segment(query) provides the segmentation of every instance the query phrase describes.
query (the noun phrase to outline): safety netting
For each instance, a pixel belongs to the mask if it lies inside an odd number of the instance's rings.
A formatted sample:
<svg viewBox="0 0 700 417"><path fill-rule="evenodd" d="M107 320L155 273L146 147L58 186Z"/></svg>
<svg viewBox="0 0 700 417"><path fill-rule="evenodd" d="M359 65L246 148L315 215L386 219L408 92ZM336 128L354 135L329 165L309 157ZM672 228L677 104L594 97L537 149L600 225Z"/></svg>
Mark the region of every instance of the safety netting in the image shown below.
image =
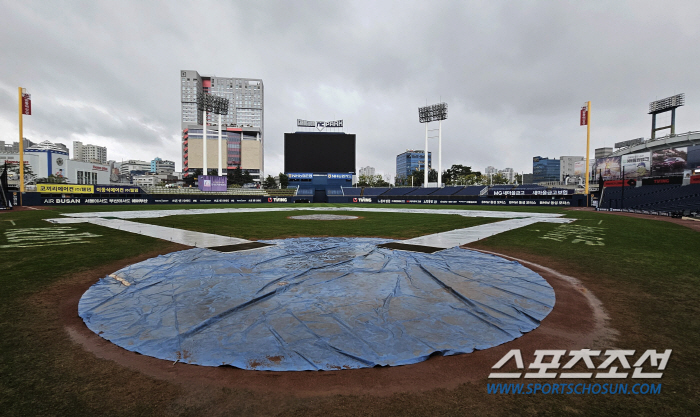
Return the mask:
<svg viewBox="0 0 700 417"><path fill-rule="evenodd" d="M500 345L536 328L556 303L553 289L540 275L516 262L456 247L431 254L377 248L390 240L370 238L295 238L263 241L275 245L253 250L227 253L201 248L171 253L131 265L101 279L87 290L79 302L79 315L93 332L125 349L161 359L210 366L226 365L246 369L283 371L328 370L404 365L424 361L432 354L455 355Z"/></svg>

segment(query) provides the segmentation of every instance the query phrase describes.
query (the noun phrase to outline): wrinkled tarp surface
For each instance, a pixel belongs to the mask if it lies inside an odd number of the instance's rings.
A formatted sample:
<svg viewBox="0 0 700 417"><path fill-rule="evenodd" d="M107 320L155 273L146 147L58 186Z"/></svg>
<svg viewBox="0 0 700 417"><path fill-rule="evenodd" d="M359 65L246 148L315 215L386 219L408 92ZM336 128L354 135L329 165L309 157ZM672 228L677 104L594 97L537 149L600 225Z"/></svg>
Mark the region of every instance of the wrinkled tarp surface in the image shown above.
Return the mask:
<svg viewBox="0 0 700 417"><path fill-rule="evenodd" d="M555 296L553 289L541 276L517 263L495 256L454 248L431 254L395 251L375 247L392 240L368 238L297 238L265 241L276 245L252 251L225 253L199 248L176 252L134 264L98 281L81 297L78 314L93 332L125 349L161 359L210 366L229 365L245 369L285 371L348 369L418 363L436 352L449 355L490 348L512 340L536 328L554 306Z"/></svg>

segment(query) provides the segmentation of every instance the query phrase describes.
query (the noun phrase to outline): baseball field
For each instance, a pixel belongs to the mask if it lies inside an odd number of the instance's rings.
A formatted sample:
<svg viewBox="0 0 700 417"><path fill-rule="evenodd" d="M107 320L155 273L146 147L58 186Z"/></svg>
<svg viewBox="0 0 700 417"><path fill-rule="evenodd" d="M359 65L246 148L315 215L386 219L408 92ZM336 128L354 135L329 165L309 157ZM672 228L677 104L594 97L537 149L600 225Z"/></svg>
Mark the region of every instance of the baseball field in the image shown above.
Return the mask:
<svg viewBox="0 0 700 417"><path fill-rule="evenodd" d="M153 207L41 207L0 212L0 414L9 416L64 415L320 415L700 415L700 221L552 208L525 207L501 209L521 213L550 213L574 220L570 223L534 223L467 244L462 248L492 253L517 261L541 275L554 289L557 303L538 328L508 343L472 353L448 356L436 355L413 365L325 371L277 372L221 367L207 367L157 359L124 350L89 330L78 315L78 303L83 293L99 280L124 267L153 257L187 249L191 246L89 223L55 224L45 220L80 213L155 209ZM134 218L134 222L252 240L304 237L376 237L400 240L499 222L499 218L382 211L346 212L343 205L313 204L317 214L351 214L360 218L348 221L296 220L289 217L310 213L296 206L279 204L290 211L166 215L169 210L199 208L203 206L162 206L162 217ZM602 352L593 359L594 369L580 361L571 370L592 373L589 378L488 378L492 372L528 372L539 351L565 350L560 364L568 363L571 352L586 349ZM661 370L653 357L638 367L636 363L649 349L661 353L672 350ZM511 361L497 371L492 367L514 348L522 352L523 368ZM606 351L633 351L627 359L606 364ZM205 208L263 208L271 205L211 206ZM660 377L631 377L637 367L643 373L661 373ZM625 377L602 377L598 374L615 370ZM567 371L560 366L550 372L559 373ZM498 212L500 208L478 208Z"/></svg>

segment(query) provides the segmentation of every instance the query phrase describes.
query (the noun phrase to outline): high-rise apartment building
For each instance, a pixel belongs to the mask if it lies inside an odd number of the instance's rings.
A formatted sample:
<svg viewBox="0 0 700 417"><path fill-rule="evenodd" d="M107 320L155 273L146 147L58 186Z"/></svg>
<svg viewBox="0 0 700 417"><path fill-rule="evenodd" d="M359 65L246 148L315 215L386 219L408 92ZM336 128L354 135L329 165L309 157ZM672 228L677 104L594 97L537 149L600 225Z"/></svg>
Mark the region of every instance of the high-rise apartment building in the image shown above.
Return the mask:
<svg viewBox="0 0 700 417"><path fill-rule="evenodd" d="M221 116L223 166L225 170L239 168L247 170L257 182L262 178L264 169L264 88L262 79L207 76L192 70L181 70L181 115L183 174L193 169L203 168L203 112L197 109L197 98L199 93L205 93L229 99L228 113ZM218 168L218 143L219 115L207 112L207 169Z"/></svg>
<svg viewBox="0 0 700 417"><path fill-rule="evenodd" d="M83 145L83 143L79 141L73 141L73 160L85 162L92 162L97 163L106 164L107 160L107 151L106 147L99 146L87 144L88 145Z"/></svg>
<svg viewBox="0 0 700 417"><path fill-rule="evenodd" d="M361 167L359 170L359 175L362 176L371 176L371 177L375 176L375 168L370 166L365 166L367 167Z"/></svg>
<svg viewBox="0 0 700 417"><path fill-rule="evenodd" d="M505 179L507 179L508 183L513 183L515 178L515 172L513 168L508 168L508 167L501 170L498 170L498 174L502 175Z"/></svg>
<svg viewBox="0 0 700 417"><path fill-rule="evenodd" d="M484 175L488 176L491 175L495 175L498 171L498 169L492 166L487 166L484 171Z"/></svg>

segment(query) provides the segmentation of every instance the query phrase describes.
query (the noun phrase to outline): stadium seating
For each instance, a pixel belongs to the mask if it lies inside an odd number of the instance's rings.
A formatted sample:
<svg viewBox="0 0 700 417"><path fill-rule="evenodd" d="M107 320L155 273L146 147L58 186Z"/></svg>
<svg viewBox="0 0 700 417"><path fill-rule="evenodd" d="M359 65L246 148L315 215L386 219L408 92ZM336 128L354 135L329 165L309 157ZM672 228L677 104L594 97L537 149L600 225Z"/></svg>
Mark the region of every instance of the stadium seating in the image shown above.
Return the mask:
<svg viewBox="0 0 700 417"><path fill-rule="evenodd" d="M477 186L468 186L452 195L459 196L478 196L482 194L487 188L486 186L479 185Z"/></svg>
<svg viewBox="0 0 700 417"><path fill-rule="evenodd" d="M491 184L490 189L503 190L511 189L515 187L513 184L495 184L497 185L492 185Z"/></svg>
<svg viewBox="0 0 700 417"><path fill-rule="evenodd" d="M299 188L297 191L296 195L299 196L314 196L315 192L315 189L313 188Z"/></svg>
<svg viewBox="0 0 700 417"><path fill-rule="evenodd" d="M326 194L329 196L340 196L344 195L342 190L341 187L327 187L326 190Z"/></svg>
<svg viewBox="0 0 700 417"><path fill-rule="evenodd" d="M391 188L385 187L365 187L363 191L363 196L377 196L382 194L390 189Z"/></svg>
<svg viewBox="0 0 700 417"><path fill-rule="evenodd" d="M546 187L540 185L534 184L521 184L516 187L517 190L534 190L532 191L539 190L546 190Z"/></svg>
<svg viewBox="0 0 700 417"><path fill-rule="evenodd" d="M442 188L435 192L430 195L432 196L447 196L452 195L461 190L465 187L462 186L449 186Z"/></svg>
<svg viewBox="0 0 700 417"><path fill-rule="evenodd" d="M439 188L422 188L422 187L417 189L406 194L404 195L409 196L426 196L430 195L439 190L441 189Z"/></svg>
<svg viewBox="0 0 700 417"><path fill-rule="evenodd" d="M362 194L362 188L356 187L341 187L343 192L343 195L348 196L361 196Z"/></svg>
<svg viewBox="0 0 700 417"><path fill-rule="evenodd" d="M600 206L602 208L620 209L621 208L665 212L688 211L696 211L700 210L700 184L685 185L687 186L675 185L659 185L636 187L625 187L623 196L622 187L611 187L605 188Z"/></svg>
<svg viewBox="0 0 700 417"><path fill-rule="evenodd" d="M390 189L381 195L384 196L404 196L413 191L419 188L417 187L396 187Z"/></svg>

